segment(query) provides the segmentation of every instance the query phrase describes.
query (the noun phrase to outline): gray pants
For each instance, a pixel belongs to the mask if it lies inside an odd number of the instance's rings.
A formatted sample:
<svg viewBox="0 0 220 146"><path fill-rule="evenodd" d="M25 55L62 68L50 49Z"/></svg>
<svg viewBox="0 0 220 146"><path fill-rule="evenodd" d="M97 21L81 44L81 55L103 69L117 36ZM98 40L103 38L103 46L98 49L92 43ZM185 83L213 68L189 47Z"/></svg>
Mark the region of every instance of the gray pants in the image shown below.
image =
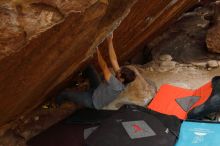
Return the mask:
<svg viewBox="0 0 220 146"><path fill-rule="evenodd" d="M87 67L84 73L88 77L90 84L90 89L86 91L82 92L73 91L67 90L62 91L56 98L56 102L59 104L60 104L64 101L70 101L77 104L90 108L94 108L93 101L92 97L93 95L94 90L98 87L101 82L101 78L98 73L94 67L95 66L91 66Z"/></svg>

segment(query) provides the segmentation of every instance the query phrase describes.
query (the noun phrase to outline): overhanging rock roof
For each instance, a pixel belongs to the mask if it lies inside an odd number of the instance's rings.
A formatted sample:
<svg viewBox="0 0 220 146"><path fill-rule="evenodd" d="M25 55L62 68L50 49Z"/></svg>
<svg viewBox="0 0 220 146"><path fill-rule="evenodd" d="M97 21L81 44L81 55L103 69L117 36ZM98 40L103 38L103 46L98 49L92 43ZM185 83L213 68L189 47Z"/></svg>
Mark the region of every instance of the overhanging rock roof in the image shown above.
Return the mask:
<svg viewBox="0 0 220 146"><path fill-rule="evenodd" d="M0 36L0 126L17 118L19 115L30 111L44 101L47 95L56 87L68 78L72 73L76 71L92 57L95 51L94 48L111 32L116 29L114 36L117 53L120 54L120 60L123 61L137 51L137 48L157 35L163 30L176 18L182 13L197 2L197 0L110 0L85 0L81 1L75 0L70 1L54 0L34 0L30 1L24 0L5 1L0 2Z"/></svg>

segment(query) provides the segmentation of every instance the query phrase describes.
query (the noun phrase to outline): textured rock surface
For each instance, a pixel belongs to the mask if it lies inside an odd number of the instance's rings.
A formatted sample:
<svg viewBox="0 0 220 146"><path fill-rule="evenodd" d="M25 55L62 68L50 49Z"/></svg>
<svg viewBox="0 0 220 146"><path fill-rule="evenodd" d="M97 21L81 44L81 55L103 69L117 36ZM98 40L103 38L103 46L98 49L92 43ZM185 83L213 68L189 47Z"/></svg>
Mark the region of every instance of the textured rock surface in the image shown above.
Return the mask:
<svg viewBox="0 0 220 146"><path fill-rule="evenodd" d="M169 71L175 68L176 64L176 62L174 61L164 61L160 63L160 72L164 72Z"/></svg>
<svg viewBox="0 0 220 146"><path fill-rule="evenodd" d="M208 29L212 24L212 19L207 19L207 15L208 16L212 15L213 8L212 10L208 4L208 6L195 8L193 11L189 11L180 17L177 22L176 22L172 25L171 25L169 29L161 35L155 38L148 46L152 51L153 56L156 58L163 54L168 54L172 55L173 59L177 61L182 62L188 63L200 61L206 61L210 59L210 58L215 59L220 59L219 55L208 52L205 41L206 40L206 36ZM216 39L212 38L212 41L217 43ZM216 37L217 33L215 33Z"/></svg>
<svg viewBox="0 0 220 146"><path fill-rule="evenodd" d="M207 38L206 43L207 41L207 47L208 47L210 52L219 53L220 53L220 21L219 23L209 30L208 35L207 33Z"/></svg>
<svg viewBox="0 0 220 146"><path fill-rule="evenodd" d="M118 49L116 53L120 54L120 61L125 61L140 50L142 48L156 36L161 35L162 31L166 30L169 25L184 12L189 8L198 2L197 0L162 0L164 1L158 0L139 0L132 9L128 16L121 24L117 30L116 28L114 39L115 43L115 47Z"/></svg>
<svg viewBox="0 0 220 146"><path fill-rule="evenodd" d="M159 57L160 61L171 61L173 59L171 55L167 54L163 54L165 55L162 55Z"/></svg>
<svg viewBox="0 0 220 146"><path fill-rule="evenodd" d="M85 0L81 1L77 0L68 1L58 0L15 0L7 1L5 0L0 2L0 67L0 104L0 126L5 123L13 120L22 113L30 111L44 101L47 95L52 91L59 89L63 82L66 80L87 61L93 55L95 47L112 31L117 27L133 4L134 0ZM114 38L117 54L119 54L121 61L126 60L134 53L139 50L136 48L143 45L164 29L177 17L188 8L197 2L197 0L138 0L138 2L132 9L130 14L115 32Z"/></svg>
<svg viewBox="0 0 220 146"><path fill-rule="evenodd" d="M208 67L207 66L207 62L192 62L193 65L197 67L204 68Z"/></svg>
<svg viewBox="0 0 220 146"><path fill-rule="evenodd" d="M220 53L220 1L218 1L217 3L216 1L215 8L215 23L213 27L208 30L210 31L208 31L206 40L207 46L210 52L219 53Z"/></svg>
<svg viewBox="0 0 220 146"><path fill-rule="evenodd" d="M127 14L135 1L136 0L108 0L92 0L78 1L79 0L68 1L40 0L30 4L25 1L19 1L1 2L0 12L1 18L5 21L0 21L1 36L0 41L1 46L0 49L0 73L1 71L0 80L1 84L0 85L0 126L5 123L15 119L16 116L24 112L29 111L40 104L44 100L46 95L56 86L66 79L90 57L92 56L94 51L93 49L112 31L117 27L119 23Z"/></svg>
<svg viewBox="0 0 220 146"><path fill-rule="evenodd" d="M215 60L211 60L206 63L208 63L208 67L213 68L215 68L219 66L218 63L219 62Z"/></svg>

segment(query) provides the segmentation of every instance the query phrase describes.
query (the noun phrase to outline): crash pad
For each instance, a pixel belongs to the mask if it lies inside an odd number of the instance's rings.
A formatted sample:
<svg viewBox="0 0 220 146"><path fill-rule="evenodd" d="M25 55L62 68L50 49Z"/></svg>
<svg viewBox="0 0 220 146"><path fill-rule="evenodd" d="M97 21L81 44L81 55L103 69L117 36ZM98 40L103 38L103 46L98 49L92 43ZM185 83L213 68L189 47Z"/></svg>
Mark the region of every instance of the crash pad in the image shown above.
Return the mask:
<svg viewBox="0 0 220 146"><path fill-rule="evenodd" d="M77 111L62 121L52 126L39 134L32 138L27 142L27 146L85 146L85 139L99 126L101 121L112 115L116 111L98 110L100 111L93 109L82 109Z"/></svg>
<svg viewBox="0 0 220 146"><path fill-rule="evenodd" d="M212 113L216 113L219 112L220 106L220 76L217 76L212 79L212 92L208 99L205 103L199 106L197 106L191 110L190 111L187 115L188 119L201 119L207 116Z"/></svg>
<svg viewBox="0 0 220 146"><path fill-rule="evenodd" d="M184 121L181 127L179 138L176 145L174 146L217 146L219 145L220 129L220 123L208 123L196 122Z"/></svg>
<svg viewBox="0 0 220 146"><path fill-rule="evenodd" d="M190 97L194 97L190 100L195 101L195 97L199 97L197 101L192 104L188 109L189 110L196 106L203 104L208 98L211 94L212 90L212 86L211 82L208 83L195 90L186 89L182 88L167 84L161 86L158 92L155 96L152 101L149 105L148 108L150 109L164 114L177 116L180 119L185 120L187 117L187 112L179 103L180 99L185 100Z"/></svg>
<svg viewBox="0 0 220 146"><path fill-rule="evenodd" d="M165 115L136 105L123 105L115 114L103 121L99 127L86 139L86 146L174 146L179 133L181 122L177 117Z"/></svg>
<svg viewBox="0 0 220 146"><path fill-rule="evenodd" d="M33 138L27 142L27 145L30 146L85 146L84 139L84 135L85 135L87 138L88 134L84 134L84 132L85 131L89 130L98 126L99 125L83 124L79 124L69 125L71 124L58 123ZM85 132L85 133L89 133L87 132Z"/></svg>

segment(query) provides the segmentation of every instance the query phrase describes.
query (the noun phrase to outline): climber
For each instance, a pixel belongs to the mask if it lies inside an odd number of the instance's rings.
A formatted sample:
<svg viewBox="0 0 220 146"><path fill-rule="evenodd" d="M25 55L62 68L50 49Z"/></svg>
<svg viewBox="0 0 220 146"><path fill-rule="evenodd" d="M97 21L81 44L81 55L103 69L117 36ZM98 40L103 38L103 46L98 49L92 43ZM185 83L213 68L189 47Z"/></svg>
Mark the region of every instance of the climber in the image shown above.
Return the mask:
<svg viewBox="0 0 220 146"><path fill-rule="evenodd" d="M103 73L105 79L102 83L100 77L96 70L91 66L88 67L85 72L89 79L90 83L90 89L86 91L82 92L72 91L66 90L62 92L61 93L56 99L57 103L60 104L65 100L66 101L70 101L80 105L82 105L89 108L93 108L100 109L105 106L107 105L115 99L124 89L126 85L133 81L136 77L135 72L130 69L126 67L120 67L118 63L117 57L113 46L113 34L112 34L107 38L108 46L108 50L111 64L115 73L115 77L111 72L101 54L99 50L99 48L97 48L97 52L98 62L101 69Z"/></svg>

